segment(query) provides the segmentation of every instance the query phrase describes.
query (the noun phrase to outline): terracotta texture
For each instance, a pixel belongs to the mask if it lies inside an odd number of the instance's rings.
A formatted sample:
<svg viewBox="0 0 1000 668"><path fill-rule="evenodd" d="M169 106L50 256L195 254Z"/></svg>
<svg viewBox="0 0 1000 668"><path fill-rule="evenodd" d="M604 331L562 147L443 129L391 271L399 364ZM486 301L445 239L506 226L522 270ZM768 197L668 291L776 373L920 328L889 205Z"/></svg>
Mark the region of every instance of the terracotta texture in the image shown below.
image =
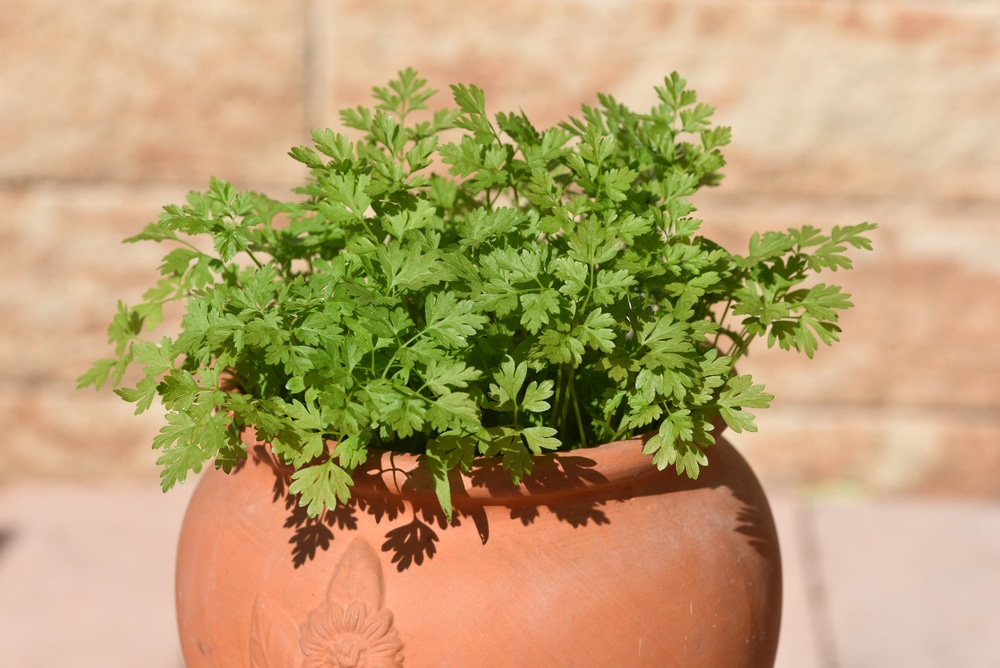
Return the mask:
<svg viewBox="0 0 1000 668"><path fill-rule="evenodd" d="M780 621L781 567L776 533L766 498L746 462L721 438L697 483L654 468L636 439L537 460L533 477L516 488L498 465L453 478L456 523L448 526L431 491L426 473L413 456L385 454L356 475L353 502L313 521L287 497L288 471L274 465L262 446L255 447L256 457L229 476L214 470L204 473L187 513L179 547L177 593L180 633L187 666L303 666L611 666L756 667L773 665Z"/></svg>

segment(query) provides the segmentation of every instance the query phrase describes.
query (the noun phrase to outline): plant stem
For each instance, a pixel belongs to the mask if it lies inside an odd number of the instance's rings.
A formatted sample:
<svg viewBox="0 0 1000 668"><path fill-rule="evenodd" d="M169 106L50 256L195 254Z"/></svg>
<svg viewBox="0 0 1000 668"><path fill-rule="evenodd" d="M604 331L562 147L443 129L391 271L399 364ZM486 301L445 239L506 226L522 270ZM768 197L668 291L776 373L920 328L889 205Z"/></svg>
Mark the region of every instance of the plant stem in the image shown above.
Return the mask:
<svg viewBox="0 0 1000 668"><path fill-rule="evenodd" d="M748 331L747 327L744 327L738 335L733 338L733 344L726 355L730 357L734 365L737 360L744 355L749 344L747 339Z"/></svg>
<svg viewBox="0 0 1000 668"><path fill-rule="evenodd" d="M563 371L564 365L559 365L557 371L555 400L552 410L555 421L554 427L560 432L562 431L562 421L561 414L563 403Z"/></svg>
<svg viewBox="0 0 1000 668"><path fill-rule="evenodd" d="M569 370L567 374L563 374L563 369L568 365L563 363L560 367L560 390L562 397L558 427L561 433L565 433L567 426L567 418L570 406L574 400L571 396L572 392L573 378L575 374L575 370L572 366L568 366ZM561 379L565 376L565 380Z"/></svg>
<svg viewBox="0 0 1000 668"><path fill-rule="evenodd" d="M727 302L722 314L717 325L719 329L716 333L715 339L712 343L713 347L717 347L718 342L723 330L723 325L730 311L733 300L731 296L727 301Z"/></svg>
<svg viewBox="0 0 1000 668"><path fill-rule="evenodd" d="M587 440L578 398L575 391L575 368L572 368L570 372L569 389L572 399L579 435L580 442L582 447L588 447Z"/></svg>
<svg viewBox="0 0 1000 668"><path fill-rule="evenodd" d="M263 269L263 265L256 257L249 248L244 251L248 256L251 259L258 269Z"/></svg>

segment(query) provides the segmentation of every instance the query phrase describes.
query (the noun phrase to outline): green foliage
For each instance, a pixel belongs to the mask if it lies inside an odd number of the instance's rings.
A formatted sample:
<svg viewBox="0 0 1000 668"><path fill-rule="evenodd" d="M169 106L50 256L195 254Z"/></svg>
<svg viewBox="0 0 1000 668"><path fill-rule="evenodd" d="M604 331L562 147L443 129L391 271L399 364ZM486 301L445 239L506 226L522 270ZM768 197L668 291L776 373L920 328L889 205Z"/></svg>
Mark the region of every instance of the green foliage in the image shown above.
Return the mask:
<svg viewBox="0 0 1000 668"><path fill-rule="evenodd" d="M291 488L312 516L350 497L351 473L375 449L424 453L442 505L450 513L449 470L473 466L478 457L499 457L515 483L531 473L534 456L653 432L644 449L656 464L695 477L706 463L716 416L736 431L756 429L749 409L766 408L773 397L733 367L756 336L811 356L838 338L838 312L852 305L839 287L809 281L817 272L849 269L848 248L869 249L869 223L835 229L827 234L809 226L752 236L747 255L734 255L703 236L689 199L699 188L718 183L730 130L710 125L713 108L700 102L675 72L657 90L660 102L647 114L635 113L609 96L552 129L539 130L522 114L487 115L484 91L474 86L451 86L456 108L425 110L433 91L410 69L374 92L378 106L343 111L342 122L364 134L357 142L331 130L313 131L313 145L293 148L289 155L309 168L312 176L293 201L277 201L213 178L207 191L165 208L158 220L127 241L173 242L160 267L161 278L136 307L121 305L108 330L115 357L99 361L79 379L81 387L109 384L141 413L158 398L167 409L167 423L155 440L165 490L210 460L226 470L247 454L239 433L251 426L295 472ZM176 338L147 339L170 300L186 305L181 332ZM135 387L121 385L130 365L142 369Z"/></svg>

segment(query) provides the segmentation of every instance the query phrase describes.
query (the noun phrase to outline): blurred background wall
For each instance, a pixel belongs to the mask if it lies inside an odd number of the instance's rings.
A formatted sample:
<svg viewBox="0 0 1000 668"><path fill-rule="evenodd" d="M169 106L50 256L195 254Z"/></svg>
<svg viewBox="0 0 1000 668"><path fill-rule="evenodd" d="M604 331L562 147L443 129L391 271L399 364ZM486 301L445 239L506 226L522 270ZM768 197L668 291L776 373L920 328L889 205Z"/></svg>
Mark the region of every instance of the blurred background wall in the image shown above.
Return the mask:
<svg viewBox="0 0 1000 668"><path fill-rule="evenodd" d="M88 0L0 0L0 481L29 478L150 477L157 475L149 445L161 422L155 410L139 418L111 392L75 392L74 380L94 358L108 355L104 331L119 298L134 303L154 278L162 249L153 244L123 246L118 242L214 175L282 198L304 173L286 150L308 141L310 127L338 126L338 108L370 103L370 89L412 65L445 95L450 82L478 83L494 111L524 109L539 125L549 125L606 92L642 109L654 103L653 86L677 69L734 133L723 185L694 198L707 232L739 253L752 230L878 222L875 253L856 254L856 271L829 277L852 293L856 308L844 316L842 343L811 360L758 346L743 367L778 397L759 417L760 432L737 440L768 484L869 491L1000 497L1000 303L1000 3L990 0L713 0L514 0L406 2L399 0Z"/></svg>

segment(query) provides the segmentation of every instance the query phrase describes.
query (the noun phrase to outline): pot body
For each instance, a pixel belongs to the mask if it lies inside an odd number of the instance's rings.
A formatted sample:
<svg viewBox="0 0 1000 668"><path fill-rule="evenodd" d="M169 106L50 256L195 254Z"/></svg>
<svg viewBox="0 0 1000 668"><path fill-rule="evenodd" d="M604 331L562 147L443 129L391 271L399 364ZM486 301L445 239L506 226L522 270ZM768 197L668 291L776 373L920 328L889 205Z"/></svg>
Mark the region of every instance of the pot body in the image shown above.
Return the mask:
<svg viewBox="0 0 1000 668"><path fill-rule="evenodd" d="M467 666L554 666L757 667L773 665L780 623L781 573L777 535L764 493L744 459L719 437L697 482L651 466L639 439L536 459L534 474L518 487L498 465L452 477L455 522L448 524L437 505L427 472L415 456L384 454L356 473L352 502L311 521L287 494L289 472L275 463L261 445L241 468L228 475L212 469L203 474L187 511L180 540L177 571L177 607L184 658L188 667Z"/></svg>

